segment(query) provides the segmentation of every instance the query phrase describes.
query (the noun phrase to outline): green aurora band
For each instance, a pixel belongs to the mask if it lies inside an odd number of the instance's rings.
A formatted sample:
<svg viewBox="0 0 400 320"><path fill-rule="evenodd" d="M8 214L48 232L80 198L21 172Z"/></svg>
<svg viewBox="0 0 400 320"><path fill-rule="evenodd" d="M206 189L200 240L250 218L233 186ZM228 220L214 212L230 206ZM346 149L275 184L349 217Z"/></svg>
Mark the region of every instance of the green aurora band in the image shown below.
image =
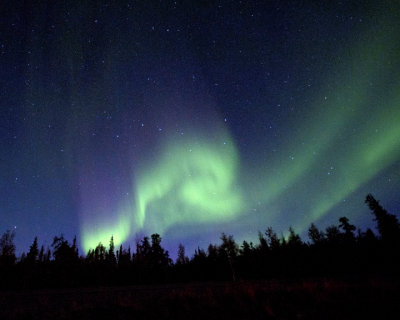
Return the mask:
<svg viewBox="0 0 400 320"><path fill-rule="evenodd" d="M349 50L350 62L336 72L336 81L331 79L326 86L333 87L334 94L325 98L323 92L316 96L315 103L310 107L311 113L305 114L301 126L295 126L290 141L282 152L275 158L264 159L265 169L260 164L250 176L245 185L255 185L247 198L251 203L261 202L266 207L275 208L267 212L270 221L274 221L277 215L283 213L272 205L275 201L304 196L311 203L307 210L307 219L292 220L298 232L303 232L310 224L321 218L335 206L380 172L394 163L400 157L400 97L396 91L400 83L393 83L392 79L400 79L400 67L398 58L399 46L393 31L381 27L384 31L377 37L373 36L361 42L359 46ZM314 169L328 158L335 164L335 176L330 178L330 183L316 189L312 186L320 171ZM299 184L305 186L304 190L311 189L303 192L290 193L289 189ZM381 69L386 61L396 61L394 65L386 64L387 68ZM381 92L385 92L389 96L381 97ZM368 50L364 50L368 41ZM311 198L308 194L315 194Z"/></svg>
<svg viewBox="0 0 400 320"><path fill-rule="evenodd" d="M131 235L143 229L152 229L151 232L162 233L171 226L180 223L204 223L229 221L244 210L244 200L237 183L238 171L238 155L232 139L226 134L221 134L219 138L212 141L202 140L197 137L192 139L183 138L177 143L167 143L163 152L156 162L141 168L133 188L136 195L135 201L123 204L119 211L119 222L114 225L104 225L95 232L83 232L83 246L86 251L100 243L108 243L110 236L114 235L115 246L123 243Z"/></svg>
<svg viewBox="0 0 400 320"><path fill-rule="evenodd" d="M238 157L234 144L229 138L218 140L220 143L200 141L190 148L190 139L185 143L171 143L166 149L158 164L149 167L143 175L139 177L136 187L136 203L137 207L135 223L135 228L143 228L146 223L146 212L149 211L157 215L157 223L153 231L163 232L169 227L177 223L194 222L218 222L232 219L244 209L244 202L240 191L237 187Z"/></svg>

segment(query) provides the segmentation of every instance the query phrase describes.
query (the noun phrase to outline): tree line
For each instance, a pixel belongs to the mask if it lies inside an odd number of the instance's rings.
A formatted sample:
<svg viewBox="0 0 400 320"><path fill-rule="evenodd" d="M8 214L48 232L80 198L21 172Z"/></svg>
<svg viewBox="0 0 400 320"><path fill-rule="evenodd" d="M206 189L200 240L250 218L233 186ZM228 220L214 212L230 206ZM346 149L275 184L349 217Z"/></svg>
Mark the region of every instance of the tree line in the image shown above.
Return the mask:
<svg viewBox="0 0 400 320"><path fill-rule="evenodd" d="M76 236L71 243L62 236L55 237L50 248L39 247L37 236L34 240L27 253L23 253L18 260L15 255L14 231L7 231L0 237L0 288L28 288L93 286L196 281L224 281L231 280L303 277L356 277L373 275L382 276L398 276L400 268L400 224L396 216L387 212L370 193L365 201L375 218L378 234L369 229L362 231L351 224L347 217L341 217L336 225L329 226L324 230L319 230L313 222L308 229L309 241L304 242L294 229L290 227L288 237L279 236L271 227L258 234L258 243L243 241L240 245L236 243L232 235L221 234L221 244L209 244L207 249L197 248L191 258L186 255L184 246L179 244L176 261L172 261L168 252L161 245L162 238L156 233L137 242L135 250L121 246L116 249L112 235L107 247L100 243L85 256L79 255Z"/></svg>

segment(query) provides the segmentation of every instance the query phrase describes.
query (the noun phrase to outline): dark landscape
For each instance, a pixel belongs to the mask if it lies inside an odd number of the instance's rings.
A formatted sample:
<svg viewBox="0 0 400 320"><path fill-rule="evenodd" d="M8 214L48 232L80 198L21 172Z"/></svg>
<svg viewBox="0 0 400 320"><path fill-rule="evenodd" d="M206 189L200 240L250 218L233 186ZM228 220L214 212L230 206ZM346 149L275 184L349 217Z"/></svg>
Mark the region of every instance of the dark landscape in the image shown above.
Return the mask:
<svg viewBox="0 0 400 320"><path fill-rule="evenodd" d="M0 276L0 319L137 319L185 319L189 317L195 319L347 319L370 318L397 319L400 309L400 271L399 257L400 225L396 217L386 211L372 195L368 195L365 200L377 222L378 236L369 230L355 234L356 227L345 217L339 219L340 225L332 225L322 232L312 223L308 232L310 242L303 242L292 228L288 238L279 238L271 228L267 228L265 234L259 233L259 244L243 242L239 248L232 236L221 235L221 245L210 244L207 251L199 248L191 259L186 256L184 246L180 245L175 263L169 258L169 254L161 245L161 237L157 234L151 235L151 244L147 236L137 243L136 251L131 254L131 248L115 250L112 237L108 249L101 244L83 256L79 256L75 238L71 245L62 237L55 237L51 252L39 248L36 237L28 253L16 259L12 232L8 231L1 236Z"/></svg>
<svg viewBox="0 0 400 320"><path fill-rule="evenodd" d="M391 279L370 279L344 280L319 278L303 280L280 280L221 282L118 287L52 290L22 291L8 293L0 292L0 319L397 319L400 311L399 296L399 281Z"/></svg>

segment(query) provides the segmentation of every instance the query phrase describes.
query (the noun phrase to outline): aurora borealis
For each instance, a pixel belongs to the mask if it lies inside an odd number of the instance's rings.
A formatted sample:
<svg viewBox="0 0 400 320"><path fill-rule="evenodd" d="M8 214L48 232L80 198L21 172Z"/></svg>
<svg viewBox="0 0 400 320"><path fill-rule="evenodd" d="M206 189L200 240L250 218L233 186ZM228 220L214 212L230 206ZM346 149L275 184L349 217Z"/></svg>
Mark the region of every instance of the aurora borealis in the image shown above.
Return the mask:
<svg viewBox="0 0 400 320"><path fill-rule="evenodd" d="M116 234L116 243L120 243L128 238L131 233L135 233L146 227L152 231L162 233L170 227L176 224L191 223L207 223L231 220L244 209L243 197L236 185L237 175L237 155L232 141L226 139L219 141L219 147L217 138L210 142L201 140L197 143L198 138L193 137L188 139L183 138L177 143L167 144L155 163L141 169L136 179L137 181L134 188L135 200L129 199L124 203L117 218L120 223L115 227L106 227L97 234L95 230L90 230L90 223L82 230L84 243L84 247L91 248L97 245L100 238L103 243L107 243L111 234ZM190 146L196 141L194 147Z"/></svg>
<svg viewBox="0 0 400 320"><path fill-rule="evenodd" d="M158 232L173 256L180 242L190 251L217 240L222 232L234 235L237 240L257 240L257 233L271 226L280 234L291 226L302 235L312 222L323 228L344 216L361 228L373 227L372 218L363 202L366 194L371 192L393 214L400 214L400 6L396 1L330 2L320 4L272 1L178 1L64 2L44 1L39 4L15 1L1 6L0 41L0 111L1 164L0 231L16 227L17 250L25 250L35 236L49 246L54 236L63 233L68 240L77 235L83 253L100 242L107 243L112 234L116 243L133 246L138 237Z"/></svg>

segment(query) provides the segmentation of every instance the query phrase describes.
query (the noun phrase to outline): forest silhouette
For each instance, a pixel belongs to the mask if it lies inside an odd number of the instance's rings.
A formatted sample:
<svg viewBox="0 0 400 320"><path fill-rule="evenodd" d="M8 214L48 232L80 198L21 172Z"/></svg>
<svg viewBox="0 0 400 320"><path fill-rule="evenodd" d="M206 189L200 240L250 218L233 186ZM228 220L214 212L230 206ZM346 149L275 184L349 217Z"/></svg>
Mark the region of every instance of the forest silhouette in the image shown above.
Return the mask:
<svg viewBox="0 0 400 320"><path fill-rule="evenodd" d="M227 281L273 279L303 279L315 277L329 277L350 278L366 276L374 276L398 277L400 268L400 224L396 216L387 212L370 193L364 200L374 217L376 223L378 234L369 229L365 231L357 230L347 217L341 217L336 225L329 226L324 230L319 229L312 223L308 230L308 241L304 242L294 229L290 227L288 238L281 237L270 227L258 235L258 243L244 241L240 245L236 243L232 235L222 234L220 244L209 244L207 249L197 248L191 258L186 255L184 246L179 244L176 261L172 261L168 252L162 247L160 234L154 234L137 242L136 248L124 247L115 248L113 236L107 244L100 244L87 252L86 256L79 255L76 236L71 243L62 236L55 236L50 249L39 245L36 236L27 253L23 253L18 259L15 255L14 231L7 231L0 237L0 289L66 288L71 287L114 286L140 284L151 284L208 281Z"/></svg>

